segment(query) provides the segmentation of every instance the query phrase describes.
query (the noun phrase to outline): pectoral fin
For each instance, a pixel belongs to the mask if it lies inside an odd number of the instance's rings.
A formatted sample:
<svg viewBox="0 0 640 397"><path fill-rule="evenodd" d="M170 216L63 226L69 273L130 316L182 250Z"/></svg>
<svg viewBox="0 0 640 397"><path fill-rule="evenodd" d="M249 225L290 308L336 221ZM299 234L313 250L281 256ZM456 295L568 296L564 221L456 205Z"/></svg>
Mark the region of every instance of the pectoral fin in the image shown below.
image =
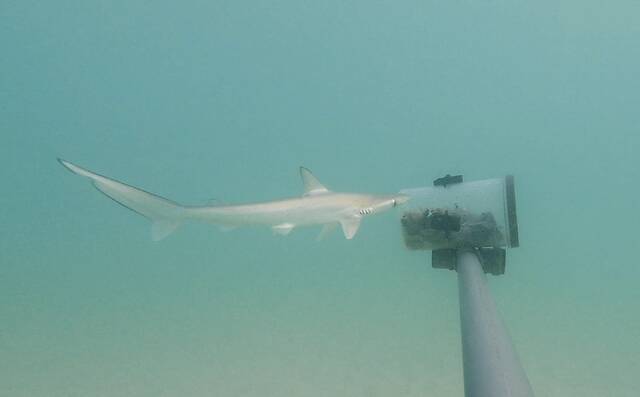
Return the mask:
<svg viewBox="0 0 640 397"><path fill-rule="evenodd" d="M296 225L289 223L284 223L282 224L276 225L272 227L272 230L276 233L280 235L286 235L290 233Z"/></svg>
<svg viewBox="0 0 640 397"><path fill-rule="evenodd" d="M340 221L344 234L346 239L352 239L358 231L360 224L361 218L357 217L352 218L344 219Z"/></svg>

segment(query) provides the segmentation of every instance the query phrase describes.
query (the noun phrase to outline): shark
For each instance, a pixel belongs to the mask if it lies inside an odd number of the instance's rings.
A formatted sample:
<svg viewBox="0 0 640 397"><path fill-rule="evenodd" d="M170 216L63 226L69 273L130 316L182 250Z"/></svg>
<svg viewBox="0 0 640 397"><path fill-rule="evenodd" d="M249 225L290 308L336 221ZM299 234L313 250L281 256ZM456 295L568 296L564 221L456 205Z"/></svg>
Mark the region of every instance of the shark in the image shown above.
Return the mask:
<svg viewBox="0 0 640 397"><path fill-rule="evenodd" d="M58 159L59 163L74 174L88 178L96 189L116 202L151 221L151 240L158 241L164 239L186 221L200 221L220 226L224 231L246 225L267 225L278 235L288 235L295 227L317 225L323 226L317 240L321 240L340 225L346 239L352 239L358 231L362 220L366 217L387 211L408 201L409 196L401 193L385 195L334 192L330 190L317 179L310 170L304 167L299 168L304 190L302 196L271 201L244 204L192 206L182 205L160 196L105 176L95 173L63 159Z"/></svg>

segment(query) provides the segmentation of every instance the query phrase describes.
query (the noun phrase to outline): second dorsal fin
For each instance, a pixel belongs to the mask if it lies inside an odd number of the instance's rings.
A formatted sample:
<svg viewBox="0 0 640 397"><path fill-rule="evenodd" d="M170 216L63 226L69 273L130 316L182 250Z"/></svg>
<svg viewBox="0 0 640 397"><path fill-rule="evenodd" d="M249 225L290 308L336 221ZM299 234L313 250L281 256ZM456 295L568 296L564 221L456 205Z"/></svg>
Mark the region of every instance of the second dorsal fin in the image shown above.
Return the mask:
<svg viewBox="0 0 640 397"><path fill-rule="evenodd" d="M328 192L329 190L325 186L321 184L318 180L311 172L311 171L304 167L300 167L300 174L303 182L304 188L304 195L311 195Z"/></svg>

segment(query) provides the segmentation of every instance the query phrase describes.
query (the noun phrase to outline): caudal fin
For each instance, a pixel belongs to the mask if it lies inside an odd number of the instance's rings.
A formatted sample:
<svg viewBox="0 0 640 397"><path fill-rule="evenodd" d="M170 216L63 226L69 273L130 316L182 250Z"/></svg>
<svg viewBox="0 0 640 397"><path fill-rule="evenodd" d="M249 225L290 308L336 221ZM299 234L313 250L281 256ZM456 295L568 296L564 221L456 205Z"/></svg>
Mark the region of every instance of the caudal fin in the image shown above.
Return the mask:
<svg viewBox="0 0 640 397"><path fill-rule="evenodd" d="M184 218L184 208L176 203L164 198L107 177L99 175L62 159L57 159L65 168L78 175L89 178L94 186L101 192L110 198L127 208L149 219L152 222L151 233L153 241L158 241L166 237L174 231L182 222Z"/></svg>

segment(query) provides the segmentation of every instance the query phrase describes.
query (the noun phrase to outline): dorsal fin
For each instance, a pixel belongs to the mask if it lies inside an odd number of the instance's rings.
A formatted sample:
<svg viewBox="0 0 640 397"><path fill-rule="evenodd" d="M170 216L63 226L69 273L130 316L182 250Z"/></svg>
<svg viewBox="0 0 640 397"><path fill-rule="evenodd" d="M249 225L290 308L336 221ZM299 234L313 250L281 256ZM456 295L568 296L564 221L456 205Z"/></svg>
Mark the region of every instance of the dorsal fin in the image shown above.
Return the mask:
<svg viewBox="0 0 640 397"><path fill-rule="evenodd" d="M303 182L304 188L304 195L311 195L320 193L324 193L329 191L325 186L321 184L318 180L311 172L311 171L304 167L300 167L300 174Z"/></svg>

